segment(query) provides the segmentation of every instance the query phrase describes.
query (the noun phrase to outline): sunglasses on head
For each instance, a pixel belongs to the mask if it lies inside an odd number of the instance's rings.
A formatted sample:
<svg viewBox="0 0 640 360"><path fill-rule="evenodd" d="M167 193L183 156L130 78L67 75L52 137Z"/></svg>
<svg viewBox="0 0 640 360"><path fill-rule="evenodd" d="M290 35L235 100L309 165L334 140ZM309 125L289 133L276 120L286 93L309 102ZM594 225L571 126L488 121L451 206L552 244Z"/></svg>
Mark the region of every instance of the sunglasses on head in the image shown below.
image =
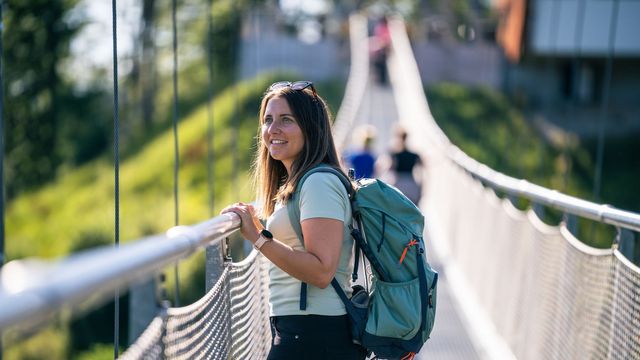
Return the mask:
<svg viewBox="0 0 640 360"><path fill-rule="evenodd" d="M286 87L290 87L292 90L301 91L305 89L310 87L311 90L314 96L318 96L317 95L315 88L311 81L297 81L293 82L285 81L279 81L281 82L276 82L269 86L268 91L270 91Z"/></svg>

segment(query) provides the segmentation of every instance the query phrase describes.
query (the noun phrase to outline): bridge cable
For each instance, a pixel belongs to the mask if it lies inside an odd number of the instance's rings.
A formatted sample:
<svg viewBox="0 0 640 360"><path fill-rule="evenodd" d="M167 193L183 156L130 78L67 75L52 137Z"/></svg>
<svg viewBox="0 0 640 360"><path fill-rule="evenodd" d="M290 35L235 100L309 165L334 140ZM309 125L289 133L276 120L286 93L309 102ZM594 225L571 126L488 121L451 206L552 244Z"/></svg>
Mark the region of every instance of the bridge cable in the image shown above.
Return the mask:
<svg viewBox="0 0 640 360"><path fill-rule="evenodd" d="M119 95L118 80L117 22L116 7L116 0L112 0L112 19L113 63L113 97L114 105L113 109L114 123L114 194L115 208L114 217L115 221L114 228L114 237L115 247L119 248L119 104L118 99ZM118 359L119 349L119 315L120 311L119 306L119 289L116 288L114 298L114 359Z"/></svg>
<svg viewBox="0 0 640 360"><path fill-rule="evenodd" d="M549 55L546 59L546 71L548 74L553 72L557 50L558 34L560 7L560 2L554 1L552 6L549 33L548 44L549 42ZM553 115L553 100L549 98L546 102L546 117L549 118ZM540 219L544 219L545 215L545 207L541 205L534 207L534 210ZM540 152L540 166L543 166L544 160L544 152ZM562 156L566 161L565 149L566 148L562 147ZM539 167L538 171L543 171Z"/></svg>
<svg viewBox="0 0 640 360"><path fill-rule="evenodd" d="M5 224L4 201L4 191L5 187L4 176L4 158L5 154L4 137L4 96L3 89L4 91L3 64L2 60L3 56L3 48L2 37L4 24L2 20L3 12L3 2L0 2L0 269L3 266L5 257L4 252ZM0 350L0 360L2 355Z"/></svg>
<svg viewBox="0 0 640 360"><path fill-rule="evenodd" d="M208 200L209 210L209 218L214 216L215 203L214 182L215 169L213 165L214 153L213 143L214 139L214 125L213 100L213 83L214 79L213 58L213 31L212 0L207 0L207 46L208 52L207 56L208 78L208 91L207 114L207 160L208 182L209 202Z"/></svg>
<svg viewBox="0 0 640 360"><path fill-rule="evenodd" d="M575 121L579 116L577 110L580 94L580 86L582 79L580 68L582 64L582 49L581 45L584 25L585 9L585 0L578 0L577 7L577 11L574 38L574 44L575 50L572 55L569 72L570 72L570 81L569 86L570 92L568 118ZM570 145L565 137L562 148L562 152L565 162L565 169L563 172L563 181L562 188L566 193L569 181L569 176L572 171L573 164L567 150Z"/></svg>
<svg viewBox="0 0 640 360"><path fill-rule="evenodd" d="M232 79L234 99L234 107L231 139L232 163L232 171L231 176L232 192L235 200L239 201L239 160L238 154L239 150L238 142L239 136L240 118L239 81L239 72L238 61L234 61L232 68ZM230 46L231 59L239 60L239 51L238 42L242 41L242 32L239 33L235 46ZM241 14L241 9L235 9L238 14ZM241 22L240 15L238 15L239 19L237 21ZM236 2L235 6L239 6Z"/></svg>
<svg viewBox="0 0 640 360"><path fill-rule="evenodd" d="M256 2L254 9L254 16L253 20L254 26L254 37L255 43L254 47L255 51L255 77L259 76L261 68L260 54L261 34L260 30L261 24L261 5ZM262 91L260 82L257 80L258 94Z"/></svg>
<svg viewBox="0 0 640 360"><path fill-rule="evenodd" d="M619 0L613 0L613 7L610 22L608 43L607 56L605 67L604 82L602 99L598 127L597 147L596 158L596 165L594 179L593 197L595 202L600 202L600 196L602 177L602 170L604 157L605 137L606 127L608 118L607 114L609 106L611 84L613 68L613 57L615 50L615 41L619 11Z"/></svg>
<svg viewBox="0 0 640 360"><path fill-rule="evenodd" d="M172 20L173 54L173 123L174 145L174 153L175 157L174 164L174 202L175 226L179 226L179 214L178 181L179 159L178 134L178 88L177 69L178 65L177 52L177 23L176 19L177 5L177 0L172 0ZM179 278L178 265L176 261L174 268L175 285L174 283L175 293L175 306L180 307Z"/></svg>
<svg viewBox="0 0 640 360"><path fill-rule="evenodd" d="M5 257L4 252L5 225L4 217L5 219L4 204L5 200L4 195L5 186L4 177L4 138L4 95L3 91L4 87L3 70L3 65L2 61L3 55L3 47L2 38L4 22L3 21L3 11L4 2L0 2L0 269L3 267ZM2 360L2 340L0 337L0 360Z"/></svg>

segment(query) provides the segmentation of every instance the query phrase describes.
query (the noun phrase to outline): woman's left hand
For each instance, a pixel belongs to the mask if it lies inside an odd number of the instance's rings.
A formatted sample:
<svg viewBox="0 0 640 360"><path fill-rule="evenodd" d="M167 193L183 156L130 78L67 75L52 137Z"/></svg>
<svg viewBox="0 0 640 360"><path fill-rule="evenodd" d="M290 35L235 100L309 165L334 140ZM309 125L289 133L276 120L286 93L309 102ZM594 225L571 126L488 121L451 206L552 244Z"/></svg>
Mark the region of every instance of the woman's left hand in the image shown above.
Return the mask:
<svg viewBox="0 0 640 360"><path fill-rule="evenodd" d="M236 203L226 207L219 214L230 213L235 213L241 218L241 232L244 237L253 243L259 238L259 233L263 228L263 227L255 213L255 209L252 204Z"/></svg>

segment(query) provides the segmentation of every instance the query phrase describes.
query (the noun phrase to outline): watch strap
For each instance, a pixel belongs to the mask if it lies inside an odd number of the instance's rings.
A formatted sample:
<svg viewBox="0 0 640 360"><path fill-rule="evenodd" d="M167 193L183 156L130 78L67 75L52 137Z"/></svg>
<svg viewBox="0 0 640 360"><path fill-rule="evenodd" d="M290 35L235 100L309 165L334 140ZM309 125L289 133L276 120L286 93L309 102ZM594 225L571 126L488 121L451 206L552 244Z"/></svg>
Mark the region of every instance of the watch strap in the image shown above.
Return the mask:
<svg viewBox="0 0 640 360"><path fill-rule="evenodd" d="M259 237L253 245L255 249L259 251L264 244L272 240L273 239L269 238L262 234L261 233Z"/></svg>

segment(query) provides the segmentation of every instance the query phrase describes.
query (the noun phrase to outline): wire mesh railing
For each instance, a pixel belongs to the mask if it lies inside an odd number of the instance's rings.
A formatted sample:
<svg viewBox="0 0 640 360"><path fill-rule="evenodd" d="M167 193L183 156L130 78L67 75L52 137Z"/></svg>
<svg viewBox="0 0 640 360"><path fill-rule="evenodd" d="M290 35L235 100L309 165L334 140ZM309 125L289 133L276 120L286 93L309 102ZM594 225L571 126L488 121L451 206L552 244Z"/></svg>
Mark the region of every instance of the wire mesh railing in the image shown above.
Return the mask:
<svg viewBox="0 0 640 360"><path fill-rule="evenodd" d="M269 351L271 336L268 317L268 293L267 264L265 258L255 250L245 260L239 263L225 262L223 271L214 286L198 301L188 306L177 308L163 308L135 343L122 355L123 359L264 359Z"/></svg>
<svg viewBox="0 0 640 360"><path fill-rule="evenodd" d="M579 199L501 174L471 159L450 142L432 118L405 30L401 22L393 22L391 28L393 48L390 64L391 81L403 84L393 88L401 121L413 138L413 146L429 159L424 204L432 243L443 260L451 282L456 281L468 296L463 302L474 309L483 327L481 332L496 334L493 344L499 344L501 357L524 359L550 358L555 359L640 359L640 270L618 250L616 242L611 249L597 249L585 245L570 232L564 222L557 226L546 225L533 210L518 210L509 200L498 198L495 189L516 197L525 197L535 203L556 208L564 212L632 231L640 231L640 215ZM499 353L489 349L489 357Z"/></svg>

